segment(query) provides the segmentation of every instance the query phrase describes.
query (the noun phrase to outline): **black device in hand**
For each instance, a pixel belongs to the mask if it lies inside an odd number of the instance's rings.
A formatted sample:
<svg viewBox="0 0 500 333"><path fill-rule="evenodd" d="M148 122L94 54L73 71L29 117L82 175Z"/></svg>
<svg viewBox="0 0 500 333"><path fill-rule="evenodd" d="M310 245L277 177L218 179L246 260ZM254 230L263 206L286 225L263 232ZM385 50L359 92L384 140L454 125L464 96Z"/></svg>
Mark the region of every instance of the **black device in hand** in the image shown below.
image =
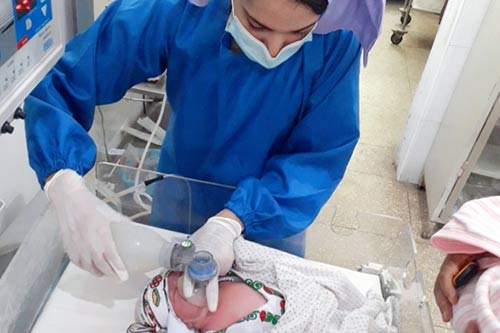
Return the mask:
<svg viewBox="0 0 500 333"><path fill-rule="evenodd" d="M453 280L453 284L456 289L460 288L464 286L472 280L478 272L479 270L479 266L477 262L473 261L471 261L466 264L458 273L454 275Z"/></svg>

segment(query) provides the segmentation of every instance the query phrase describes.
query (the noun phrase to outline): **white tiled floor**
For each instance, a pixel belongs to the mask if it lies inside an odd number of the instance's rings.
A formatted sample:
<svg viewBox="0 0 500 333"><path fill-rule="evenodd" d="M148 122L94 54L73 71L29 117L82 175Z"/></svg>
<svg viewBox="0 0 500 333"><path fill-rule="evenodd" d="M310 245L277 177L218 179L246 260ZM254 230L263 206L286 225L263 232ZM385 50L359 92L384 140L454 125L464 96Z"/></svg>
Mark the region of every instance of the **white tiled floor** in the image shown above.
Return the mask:
<svg viewBox="0 0 500 333"><path fill-rule="evenodd" d="M440 253L429 246L429 242L420 237L421 225L427 218L425 193L415 186L396 181L394 162L394 156L406 123L409 108L432 45L438 27L438 15L413 11L413 20L409 28L409 32L399 46L391 45L390 38L394 24L399 21L399 7L403 1L388 1L385 20L381 36L370 56L368 69L362 69L360 105L361 138L342 183L324 208L311 228L307 240L307 258L347 267L354 268L368 258L385 262L403 250L395 246L395 234L405 226L412 226L418 249L417 261L417 269L423 273L435 329L437 333L449 332L447 325L442 322L432 294L433 284L443 257Z"/></svg>

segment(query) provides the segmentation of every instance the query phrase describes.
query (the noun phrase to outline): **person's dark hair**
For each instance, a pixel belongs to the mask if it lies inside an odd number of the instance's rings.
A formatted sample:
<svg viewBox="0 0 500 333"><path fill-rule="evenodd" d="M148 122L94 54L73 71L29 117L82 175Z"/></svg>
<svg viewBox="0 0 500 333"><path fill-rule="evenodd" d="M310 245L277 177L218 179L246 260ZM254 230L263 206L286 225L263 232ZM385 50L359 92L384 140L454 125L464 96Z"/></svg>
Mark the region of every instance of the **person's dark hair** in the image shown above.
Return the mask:
<svg viewBox="0 0 500 333"><path fill-rule="evenodd" d="M317 15L323 15L325 12L327 8L329 3L328 0L295 0L300 3L304 4L311 8Z"/></svg>

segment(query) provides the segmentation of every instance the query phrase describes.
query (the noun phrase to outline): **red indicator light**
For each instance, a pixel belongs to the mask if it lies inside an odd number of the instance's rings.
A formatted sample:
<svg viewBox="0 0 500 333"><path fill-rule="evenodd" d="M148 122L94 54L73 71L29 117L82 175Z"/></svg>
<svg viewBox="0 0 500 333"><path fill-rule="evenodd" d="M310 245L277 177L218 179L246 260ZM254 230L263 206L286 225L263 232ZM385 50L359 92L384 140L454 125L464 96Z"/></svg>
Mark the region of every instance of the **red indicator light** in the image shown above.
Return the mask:
<svg viewBox="0 0 500 333"><path fill-rule="evenodd" d="M30 6L26 6L25 9L28 13L31 9L31 7Z"/></svg>
<svg viewBox="0 0 500 333"><path fill-rule="evenodd" d="M16 11L19 12L22 10L22 6L19 4L17 5L16 6Z"/></svg>
<svg viewBox="0 0 500 333"><path fill-rule="evenodd" d="M29 4L29 0L23 0L22 3L23 5L27 6Z"/></svg>
<svg viewBox="0 0 500 333"><path fill-rule="evenodd" d="M28 37L26 36L24 36L19 42L17 45L17 48L18 50L22 48L28 41Z"/></svg>

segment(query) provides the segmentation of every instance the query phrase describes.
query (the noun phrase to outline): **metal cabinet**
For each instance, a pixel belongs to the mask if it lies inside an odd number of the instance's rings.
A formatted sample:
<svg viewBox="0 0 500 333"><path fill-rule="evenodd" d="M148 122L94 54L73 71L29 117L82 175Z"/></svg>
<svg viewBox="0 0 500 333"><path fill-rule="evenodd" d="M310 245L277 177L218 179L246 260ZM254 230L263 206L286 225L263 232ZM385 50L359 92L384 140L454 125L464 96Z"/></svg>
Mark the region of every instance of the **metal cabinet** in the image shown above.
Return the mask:
<svg viewBox="0 0 500 333"><path fill-rule="evenodd" d="M480 114L474 110L470 110L469 116L462 119L455 118L453 126L446 128L442 128L443 133L451 131L446 138L438 134L438 140L435 144L425 168L425 180L430 221L440 223L446 223L454 212L465 202L476 198L500 194L500 96L498 96L487 114L484 122L477 132L477 126L473 126L476 119ZM465 125L469 124L468 131L456 123L461 122ZM474 140L471 147L462 141L470 141ZM431 229L426 229L426 236L430 236Z"/></svg>
<svg viewBox="0 0 500 333"><path fill-rule="evenodd" d="M487 114L486 119L479 130L471 148L464 141L469 141L474 138L473 133L468 132L457 126L453 129L454 133L441 141L435 143L435 150L431 151L431 155L425 167L425 180L430 222L445 224L452 215L467 201L488 196L500 195L500 95ZM428 237L432 234L433 224L424 229L424 237ZM465 118L473 125L474 110L471 110L472 117ZM444 133L451 129L443 129ZM457 135L462 137L457 139Z"/></svg>
<svg viewBox="0 0 500 333"><path fill-rule="evenodd" d="M465 64L434 141L425 164L424 177L430 221L436 223L446 223L454 212L466 201L480 197L500 194L500 50L500 24L498 19L500 15L500 2L492 2L473 47ZM430 236L432 229L432 223L424 231L424 236Z"/></svg>

